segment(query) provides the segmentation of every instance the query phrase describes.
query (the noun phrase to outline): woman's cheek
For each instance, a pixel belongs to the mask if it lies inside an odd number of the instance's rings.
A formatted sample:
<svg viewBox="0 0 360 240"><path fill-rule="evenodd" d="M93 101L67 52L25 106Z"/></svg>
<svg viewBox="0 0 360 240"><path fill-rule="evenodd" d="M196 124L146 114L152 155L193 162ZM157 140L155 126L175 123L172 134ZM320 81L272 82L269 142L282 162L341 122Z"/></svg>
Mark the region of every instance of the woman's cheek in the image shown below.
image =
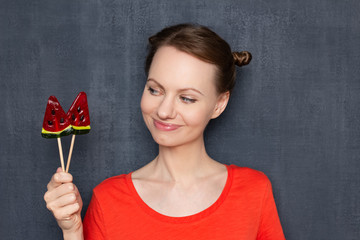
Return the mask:
<svg viewBox="0 0 360 240"><path fill-rule="evenodd" d="M205 125L208 121L208 116L207 111L197 109L191 110L187 109L186 111L183 111L183 118L187 125L192 126L203 125L205 122Z"/></svg>
<svg viewBox="0 0 360 240"><path fill-rule="evenodd" d="M149 101L149 97L145 95L147 94L144 92L142 96L140 104L141 110L144 113L149 113L151 106L151 102Z"/></svg>

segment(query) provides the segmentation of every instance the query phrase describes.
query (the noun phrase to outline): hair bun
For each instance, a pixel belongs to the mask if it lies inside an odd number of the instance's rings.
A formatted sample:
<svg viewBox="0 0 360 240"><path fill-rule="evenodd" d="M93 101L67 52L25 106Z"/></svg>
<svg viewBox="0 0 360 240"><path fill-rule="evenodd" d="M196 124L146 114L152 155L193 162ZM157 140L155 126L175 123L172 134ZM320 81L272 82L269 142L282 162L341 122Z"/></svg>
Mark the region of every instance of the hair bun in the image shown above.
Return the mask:
<svg viewBox="0 0 360 240"><path fill-rule="evenodd" d="M235 64L240 67L244 65L245 65L249 64L252 58L252 56L250 52L246 51L243 51L239 52L234 52L232 53Z"/></svg>

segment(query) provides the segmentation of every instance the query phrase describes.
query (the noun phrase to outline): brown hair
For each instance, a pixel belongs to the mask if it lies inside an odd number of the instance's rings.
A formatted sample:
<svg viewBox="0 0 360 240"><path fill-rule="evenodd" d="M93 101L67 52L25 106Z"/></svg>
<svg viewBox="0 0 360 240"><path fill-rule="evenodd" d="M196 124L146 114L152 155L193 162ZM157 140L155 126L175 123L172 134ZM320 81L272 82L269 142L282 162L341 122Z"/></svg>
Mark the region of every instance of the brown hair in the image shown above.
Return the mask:
<svg viewBox="0 0 360 240"><path fill-rule="evenodd" d="M215 65L218 69L217 74L216 85L218 93L231 92L235 84L235 77L236 73L235 69L235 65L240 66L246 65L250 62L252 57L250 53L246 51L238 52L232 52L229 44L214 32L204 26L188 24L180 24L165 28L153 36L149 37L149 46L145 69L146 73L148 74L154 55L159 48L163 46L172 46L179 50L187 53L204 61Z"/></svg>

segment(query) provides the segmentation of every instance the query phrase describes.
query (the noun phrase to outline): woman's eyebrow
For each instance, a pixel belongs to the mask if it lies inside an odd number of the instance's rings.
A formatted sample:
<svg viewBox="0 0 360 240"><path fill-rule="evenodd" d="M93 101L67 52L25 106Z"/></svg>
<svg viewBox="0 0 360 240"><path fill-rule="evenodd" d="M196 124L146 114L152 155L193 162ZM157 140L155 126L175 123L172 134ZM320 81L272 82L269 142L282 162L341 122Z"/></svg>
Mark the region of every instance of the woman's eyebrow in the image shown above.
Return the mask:
<svg viewBox="0 0 360 240"><path fill-rule="evenodd" d="M196 92L204 96L204 94L200 91L194 88L181 88L183 89L179 89L178 92L186 91L191 90ZM147 78L147 82L152 81L156 83L158 85L159 85L160 88L165 89L163 86L154 79L153 78L149 78L148 80Z"/></svg>
<svg viewBox="0 0 360 240"><path fill-rule="evenodd" d="M204 94L200 91L194 88L182 88L184 89L180 89L179 92L191 90L196 92L204 96Z"/></svg>
<svg viewBox="0 0 360 240"><path fill-rule="evenodd" d="M164 87L154 79L153 78L149 78L148 80L147 78L147 82L152 81L156 83L158 85L159 85L160 88L164 89Z"/></svg>

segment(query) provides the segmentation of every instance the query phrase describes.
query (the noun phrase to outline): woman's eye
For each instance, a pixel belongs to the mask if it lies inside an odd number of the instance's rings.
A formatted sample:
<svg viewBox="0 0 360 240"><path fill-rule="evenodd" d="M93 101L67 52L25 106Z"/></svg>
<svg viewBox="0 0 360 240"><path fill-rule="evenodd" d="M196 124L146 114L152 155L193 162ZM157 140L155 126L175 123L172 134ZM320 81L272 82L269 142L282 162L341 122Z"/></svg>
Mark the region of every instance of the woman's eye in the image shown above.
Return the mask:
<svg viewBox="0 0 360 240"><path fill-rule="evenodd" d="M181 100L186 103L195 103L196 101L196 99L194 99L186 97L181 97Z"/></svg>
<svg viewBox="0 0 360 240"><path fill-rule="evenodd" d="M155 95L159 95L159 91L156 90L151 87L148 87L148 92L149 90L150 94Z"/></svg>

